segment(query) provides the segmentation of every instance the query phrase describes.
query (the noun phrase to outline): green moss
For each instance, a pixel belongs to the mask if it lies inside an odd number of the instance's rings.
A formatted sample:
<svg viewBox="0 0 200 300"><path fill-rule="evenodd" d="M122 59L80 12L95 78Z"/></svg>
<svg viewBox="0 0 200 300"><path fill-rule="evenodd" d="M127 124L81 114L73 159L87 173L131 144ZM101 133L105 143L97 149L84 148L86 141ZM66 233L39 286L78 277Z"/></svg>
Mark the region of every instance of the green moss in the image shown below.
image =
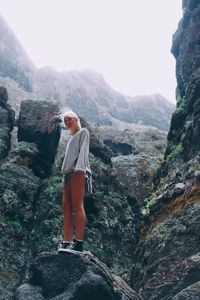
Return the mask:
<svg viewBox="0 0 200 300"><path fill-rule="evenodd" d="M47 236L43 237L43 238L41 242L42 245L48 247L46 246L50 246L52 243L51 237Z"/></svg>
<svg viewBox="0 0 200 300"><path fill-rule="evenodd" d="M181 153L182 151L183 153L183 149L182 142L177 145L174 145L170 154L166 157L167 161L169 161L173 159L176 155Z"/></svg>
<svg viewBox="0 0 200 300"><path fill-rule="evenodd" d="M187 101L186 96L181 96L183 97L179 96L177 98L177 110L181 110L183 108Z"/></svg>
<svg viewBox="0 0 200 300"><path fill-rule="evenodd" d="M8 224L15 228L20 229L22 228L22 225L20 220L18 219L14 219L16 220L10 220L9 219Z"/></svg>
<svg viewBox="0 0 200 300"><path fill-rule="evenodd" d="M157 169L157 167L155 163L153 161L148 168L147 172L148 171L150 173L155 173L155 172Z"/></svg>
<svg viewBox="0 0 200 300"><path fill-rule="evenodd" d="M143 210L142 211L143 215L148 215L150 211L150 207L153 199L152 196L148 196L150 197L145 197L144 202L144 206L145 206Z"/></svg>

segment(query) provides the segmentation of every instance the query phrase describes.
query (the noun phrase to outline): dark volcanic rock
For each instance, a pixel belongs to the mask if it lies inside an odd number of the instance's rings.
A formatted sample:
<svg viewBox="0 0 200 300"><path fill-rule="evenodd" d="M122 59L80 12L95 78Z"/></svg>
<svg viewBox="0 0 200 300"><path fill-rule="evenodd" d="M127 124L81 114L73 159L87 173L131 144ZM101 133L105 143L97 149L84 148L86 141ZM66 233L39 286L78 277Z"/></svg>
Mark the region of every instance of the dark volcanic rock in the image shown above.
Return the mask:
<svg viewBox="0 0 200 300"><path fill-rule="evenodd" d="M199 70L200 64L200 1L187 0L183 2L184 10L183 20L179 23L179 29L174 36L172 51L176 59L177 89L177 110L173 115L168 138L168 145L166 150L164 163L162 164L155 180L155 192L152 197L149 214L145 220L141 233L139 244L135 253L135 263L133 269L132 286L136 291L140 291L144 298L149 300L172 299L199 299L200 263L200 224L199 214L200 210L200 144L199 140L200 134L200 125L199 121L200 103L199 99L200 91L200 74Z"/></svg>
<svg viewBox="0 0 200 300"><path fill-rule="evenodd" d="M185 300L189 299L194 300L199 300L200 290L200 281L198 282L193 284L182 290L182 291L172 298L174 300Z"/></svg>
<svg viewBox="0 0 200 300"><path fill-rule="evenodd" d="M11 144L10 145L11 135L10 133L13 129L14 120L15 116L15 112L7 102L8 102L8 97L7 90L3 87L1 85L0 90L0 138L0 157L1 159L6 157L10 148Z"/></svg>
<svg viewBox="0 0 200 300"><path fill-rule="evenodd" d="M117 130L104 126L95 125L93 129L95 133L110 149L112 158L113 170L117 178L126 191L127 194L132 197L141 209L144 207L146 201L151 194L153 178L158 168L161 164L163 160L163 154L166 148L166 135L158 130L150 128L143 128L131 130Z"/></svg>
<svg viewBox="0 0 200 300"><path fill-rule="evenodd" d="M34 286L36 286L35 290L38 294L41 287L41 292L38 299L71 300L69 299L78 300L91 300L95 299L100 300L104 299L106 300L131 299L129 300L143 299L138 295L120 279L114 277L106 266L89 253L84 255L64 254L59 255L57 254L43 253L32 263L32 277L30 280L29 285L25 284L19 287L17 291L17 300L25 299L24 294L26 293L26 299L35 299L32 298Z"/></svg>
<svg viewBox="0 0 200 300"><path fill-rule="evenodd" d="M45 300L45 299L42 295L42 289L39 287L31 285L26 283L22 285L16 290L15 296L16 300Z"/></svg>
<svg viewBox="0 0 200 300"><path fill-rule="evenodd" d="M60 136L60 126L56 117L59 113L58 105L50 102L40 101L26 100L21 102L21 108L19 117L18 140L23 141L34 143L38 146L39 152L36 164L34 168L35 173L39 176L44 177L49 174L53 162L56 154Z"/></svg>
<svg viewBox="0 0 200 300"><path fill-rule="evenodd" d="M184 14L177 31L174 36L173 41L172 52L176 59L177 92L177 110L173 116L169 134L169 146L166 153L169 155L174 152L174 147L178 145L183 145L183 149L182 151L184 160L195 156L200 151L199 134L200 136L199 111L200 77L200 73L199 69L200 65L200 33L199 29L200 25L200 1L185 1L184 5Z"/></svg>
<svg viewBox="0 0 200 300"><path fill-rule="evenodd" d="M90 134L90 150L94 155L96 157L100 158L103 162L107 164L112 165L111 158L113 154L108 147L106 147L102 141L98 137L95 133L90 126L87 121L80 117L81 124L82 126L87 128Z"/></svg>
<svg viewBox="0 0 200 300"><path fill-rule="evenodd" d="M8 300L13 299L12 291L15 286L18 285L25 276L26 268L29 264L29 261L32 255L34 235L32 234L34 218L35 199L39 188L39 181L29 168L11 163L10 161L1 165L0 170L0 212L1 216L0 223L0 230L1 240L0 251L1 261L0 284L0 295L3 295L4 299Z"/></svg>
<svg viewBox="0 0 200 300"><path fill-rule="evenodd" d="M136 253L137 257L137 261L134 268L133 277L133 288L137 290L139 286L144 299L170 299L175 295L192 284L200 280L200 262L199 251L200 253L199 219L200 203L196 203L190 205L192 195L186 200L190 203L185 203L185 208L184 208L184 203L181 197L175 200L168 205L168 210L157 214L157 219L153 219L145 225L147 226L151 226L151 229L147 231L145 238L141 235L141 240Z"/></svg>

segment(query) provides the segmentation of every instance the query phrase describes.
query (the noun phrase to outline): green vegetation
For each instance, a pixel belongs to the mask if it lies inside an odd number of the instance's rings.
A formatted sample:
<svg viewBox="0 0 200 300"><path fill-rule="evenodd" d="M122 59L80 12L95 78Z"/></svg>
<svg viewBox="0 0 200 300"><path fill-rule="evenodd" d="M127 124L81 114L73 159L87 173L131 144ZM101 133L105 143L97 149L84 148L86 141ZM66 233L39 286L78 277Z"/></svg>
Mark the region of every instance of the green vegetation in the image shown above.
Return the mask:
<svg viewBox="0 0 200 300"><path fill-rule="evenodd" d="M43 236L42 242L41 242L43 246L46 246L47 247L51 245L52 243L51 237L49 236L45 236L44 238Z"/></svg>
<svg viewBox="0 0 200 300"><path fill-rule="evenodd" d="M143 213L144 215L148 215L150 211L150 207L152 203L153 197L152 196L148 196L150 197L146 197L144 200L144 202L145 208L144 206Z"/></svg>
<svg viewBox="0 0 200 300"><path fill-rule="evenodd" d="M10 220L9 219L8 224L15 228L20 229L22 228L22 225L20 220L18 219L14 220Z"/></svg>
<svg viewBox="0 0 200 300"><path fill-rule="evenodd" d="M155 171L156 171L158 167L155 162L153 162L149 165L148 170L148 172L151 173L155 173Z"/></svg>
<svg viewBox="0 0 200 300"><path fill-rule="evenodd" d="M181 141L178 145L174 145L171 152L167 157L166 159L169 161L173 159L176 155L184 151L183 150L182 142Z"/></svg>
<svg viewBox="0 0 200 300"><path fill-rule="evenodd" d="M187 101L186 96L182 96L181 98L180 94L177 98L177 109L180 110L181 110L186 103Z"/></svg>

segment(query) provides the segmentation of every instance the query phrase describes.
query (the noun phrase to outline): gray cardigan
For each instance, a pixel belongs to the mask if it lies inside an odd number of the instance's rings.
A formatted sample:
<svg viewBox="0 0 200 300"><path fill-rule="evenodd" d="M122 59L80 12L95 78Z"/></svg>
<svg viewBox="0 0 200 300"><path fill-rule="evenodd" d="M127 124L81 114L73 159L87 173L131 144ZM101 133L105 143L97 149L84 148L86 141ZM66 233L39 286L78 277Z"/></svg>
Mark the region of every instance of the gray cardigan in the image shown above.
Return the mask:
<svg viewBox="0 0 200 300"><path fill-rule="evenodd" d="M68 143L66 149L65 155L62 166L61 171L62 175L63 174L69 169L74 169L74 171L83 171L85 174L87 170L90 174L91 172L89 162L89 148L90 136L88 131L86 128L82 128L77 132L73 135L71 135L71 138Z"/></svg>

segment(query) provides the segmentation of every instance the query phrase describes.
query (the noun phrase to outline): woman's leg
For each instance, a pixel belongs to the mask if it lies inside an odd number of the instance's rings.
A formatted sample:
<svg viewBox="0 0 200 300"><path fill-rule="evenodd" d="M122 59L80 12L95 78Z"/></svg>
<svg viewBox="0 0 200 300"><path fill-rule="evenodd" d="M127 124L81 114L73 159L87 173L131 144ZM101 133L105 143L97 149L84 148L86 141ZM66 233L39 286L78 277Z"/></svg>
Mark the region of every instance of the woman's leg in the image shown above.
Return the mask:
<svg viewBox="0 0 200 300"><path fill-rule="evenodd" d="M71 190L72 208L75 213L75 228L76 240L83 240L84 236L85 227L86 221L86 216L84 208L84 204L85 184L85 176L84 172L80 171L78 171L72 176L71 181Z"/></svg>
<svg viewBox="0 0 200 300"><path fill-rule="evenodd" d="M68 184L64 184L63 189L62 207L63 211L64 222L63 226L64 236L64 241L70 241L72 240L73 228L73 219L72 210L71 195L70 186L70 182L66 183Z"/></svg>

